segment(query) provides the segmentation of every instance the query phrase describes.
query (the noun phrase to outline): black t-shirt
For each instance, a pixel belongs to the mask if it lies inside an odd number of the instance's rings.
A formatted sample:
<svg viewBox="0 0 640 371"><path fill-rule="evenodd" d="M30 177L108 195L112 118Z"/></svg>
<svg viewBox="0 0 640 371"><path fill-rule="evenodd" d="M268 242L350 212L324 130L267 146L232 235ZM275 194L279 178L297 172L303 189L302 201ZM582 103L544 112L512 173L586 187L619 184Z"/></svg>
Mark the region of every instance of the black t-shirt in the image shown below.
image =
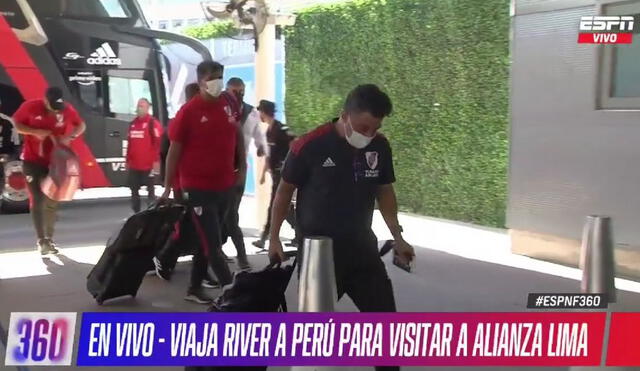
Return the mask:
<svg viewBox="0 0 640 371"><path fill-rule="evenodd" d="M289 133L289 127L276 120L272 126L267 130L266 137L270 149L269 154L269 167L272 169L279 170L281 169L289 151L290 143L294 138L292 134Z"/></svg>
<svg viewBox="0 0 640 371"><path fill-rule="evenodd" d="M340 241L354 241L369 240L373 235L371 227L378 186L395 182L391 148L387 139L379 133L365 149L354 149L336 130L335 123L328 123L301 137L293 143L282 172L283 179L287 182L296 185L298 189L297 200L297 223L302 236L327 236Z"/></svg>

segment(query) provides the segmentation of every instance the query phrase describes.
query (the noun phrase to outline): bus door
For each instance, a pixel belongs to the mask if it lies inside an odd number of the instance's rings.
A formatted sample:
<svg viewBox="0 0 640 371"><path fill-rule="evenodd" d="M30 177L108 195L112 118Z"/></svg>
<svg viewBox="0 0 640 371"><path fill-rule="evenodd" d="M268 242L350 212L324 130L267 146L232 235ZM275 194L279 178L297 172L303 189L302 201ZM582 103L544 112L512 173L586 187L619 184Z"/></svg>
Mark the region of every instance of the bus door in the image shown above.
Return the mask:
<svg viewBox="0 0 640 371"><path fill-rule="evenodd" d="M105 150L105 158L101 159L105 172L114 185L123 185L127 184L125 157L128 145L127 140L128 131L131 121L135 118L138 99L147 98L152 104L152 110L151 114L157 117L155 113L159 111L159 105L154 93L155 89L155 83L154 76L151 70L134 70L114 69L106 71L107 86L107 113L105 117L105 130L104 134Z"/></svg>

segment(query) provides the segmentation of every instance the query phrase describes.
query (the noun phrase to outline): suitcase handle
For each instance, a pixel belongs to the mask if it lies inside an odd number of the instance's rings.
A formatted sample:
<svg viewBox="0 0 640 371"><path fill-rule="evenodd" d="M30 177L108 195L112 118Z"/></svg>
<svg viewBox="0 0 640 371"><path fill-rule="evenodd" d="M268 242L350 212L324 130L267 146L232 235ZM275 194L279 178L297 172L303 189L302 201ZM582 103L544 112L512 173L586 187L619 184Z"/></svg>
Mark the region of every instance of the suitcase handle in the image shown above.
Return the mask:
<svg viewBox="0 0 640 371"><path fill-rule="evenodd" d="M185 209L187 208L183 205L179 203L174 200L168 199L159 199L151 203L147 209L148 210L157 210L171 207L175 207L177 206Z"/></svg>
<svg viewBox="0 0 640 371"><path fill-rule="evenodd" d="M288 257L293 257L294 259L294 261L292 265L295 269L295 267L297 264L297 251L290 251L283 253ZM264 268L264 270L268 270L273 268L276 267L280 267L282 263L280 262L273 262L275 263L271 263Z"/></svg>

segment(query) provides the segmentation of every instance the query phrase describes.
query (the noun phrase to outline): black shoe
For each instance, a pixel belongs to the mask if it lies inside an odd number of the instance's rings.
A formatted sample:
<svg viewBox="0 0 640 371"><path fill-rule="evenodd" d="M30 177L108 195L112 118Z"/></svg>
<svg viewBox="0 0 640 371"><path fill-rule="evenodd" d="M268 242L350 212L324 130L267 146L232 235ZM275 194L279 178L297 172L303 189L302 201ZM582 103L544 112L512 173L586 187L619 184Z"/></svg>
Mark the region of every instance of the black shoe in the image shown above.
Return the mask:
<svg viewBox="0 0 640 371"><path fill-rule="evenodd" d="M237 260L237 264L240 270L243 271L251 271L252 269L252 267L249 262L246 256L242 257L238 257Z"/></svg>
<svg viewBox="0 0 640 371"><path fill-rule="evenodd" d="M171 271L166 269L163 269L161 263L157 257L153 257L153 261L155 268L156 275L163 280L168 281L171 279Z"/></svg>
<svg viewBox="0 0 640 371"><path fill-rule="evenodd" d="M199 289L189 289L184 299L188 301L191 301L200 304L210 304L214 301L211 297L207 296L201 288L197 288Z"/></svg>
<svg viewBox="0 0 640 371"><path fill-rule="evenodd" d="M252 245L260 249L265 249L265 240L261 239L252 242Z"/></svg>
<svg viewBox="0 0 640 371"><path fill-rule="evenodd" d="M49 238L43 238L45 239L40 239L37 244L38 250L42 256L52 254L57 254L60 252L58 251L57 246L53 240Z"/></svg>
<svg viewBox="0 0 640 371"><path fill-rule="evenodd" d="M203 288L210 289L216 289L221 287L219 283L215 280L211 278L210 278L203 280L202 285Z"/></svg>

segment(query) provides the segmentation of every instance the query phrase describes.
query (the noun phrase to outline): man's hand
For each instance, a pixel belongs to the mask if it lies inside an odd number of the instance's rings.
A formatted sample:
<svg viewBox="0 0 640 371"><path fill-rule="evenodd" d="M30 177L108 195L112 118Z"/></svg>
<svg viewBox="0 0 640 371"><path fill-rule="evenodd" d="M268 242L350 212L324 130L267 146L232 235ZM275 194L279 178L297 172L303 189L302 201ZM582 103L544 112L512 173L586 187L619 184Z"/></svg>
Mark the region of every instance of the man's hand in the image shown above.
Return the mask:
<svg viewBox="0 0 640 371"><path fill-rule="evenodd" d="M241 187L245 184L246 180L247 170L246 168L244 169L239 169L237 172L237 176L235 185L238 187Z"/></svg>
<svg viewBox="0 0 640 371"><path fill-rule="evenodd" d="M269 243L269 247L268 254L270 262L275 263L283 262L289 259L285 254L279 236L271 237Z"/></svg>
<svg viewBox="0 0 640 371"><path fill-rule="evenodd" d="M402 239L395 241L394 245L394 249L401 263L405 264L409 264L414 259L415 255L414 249L407 242Z"/></svg>

